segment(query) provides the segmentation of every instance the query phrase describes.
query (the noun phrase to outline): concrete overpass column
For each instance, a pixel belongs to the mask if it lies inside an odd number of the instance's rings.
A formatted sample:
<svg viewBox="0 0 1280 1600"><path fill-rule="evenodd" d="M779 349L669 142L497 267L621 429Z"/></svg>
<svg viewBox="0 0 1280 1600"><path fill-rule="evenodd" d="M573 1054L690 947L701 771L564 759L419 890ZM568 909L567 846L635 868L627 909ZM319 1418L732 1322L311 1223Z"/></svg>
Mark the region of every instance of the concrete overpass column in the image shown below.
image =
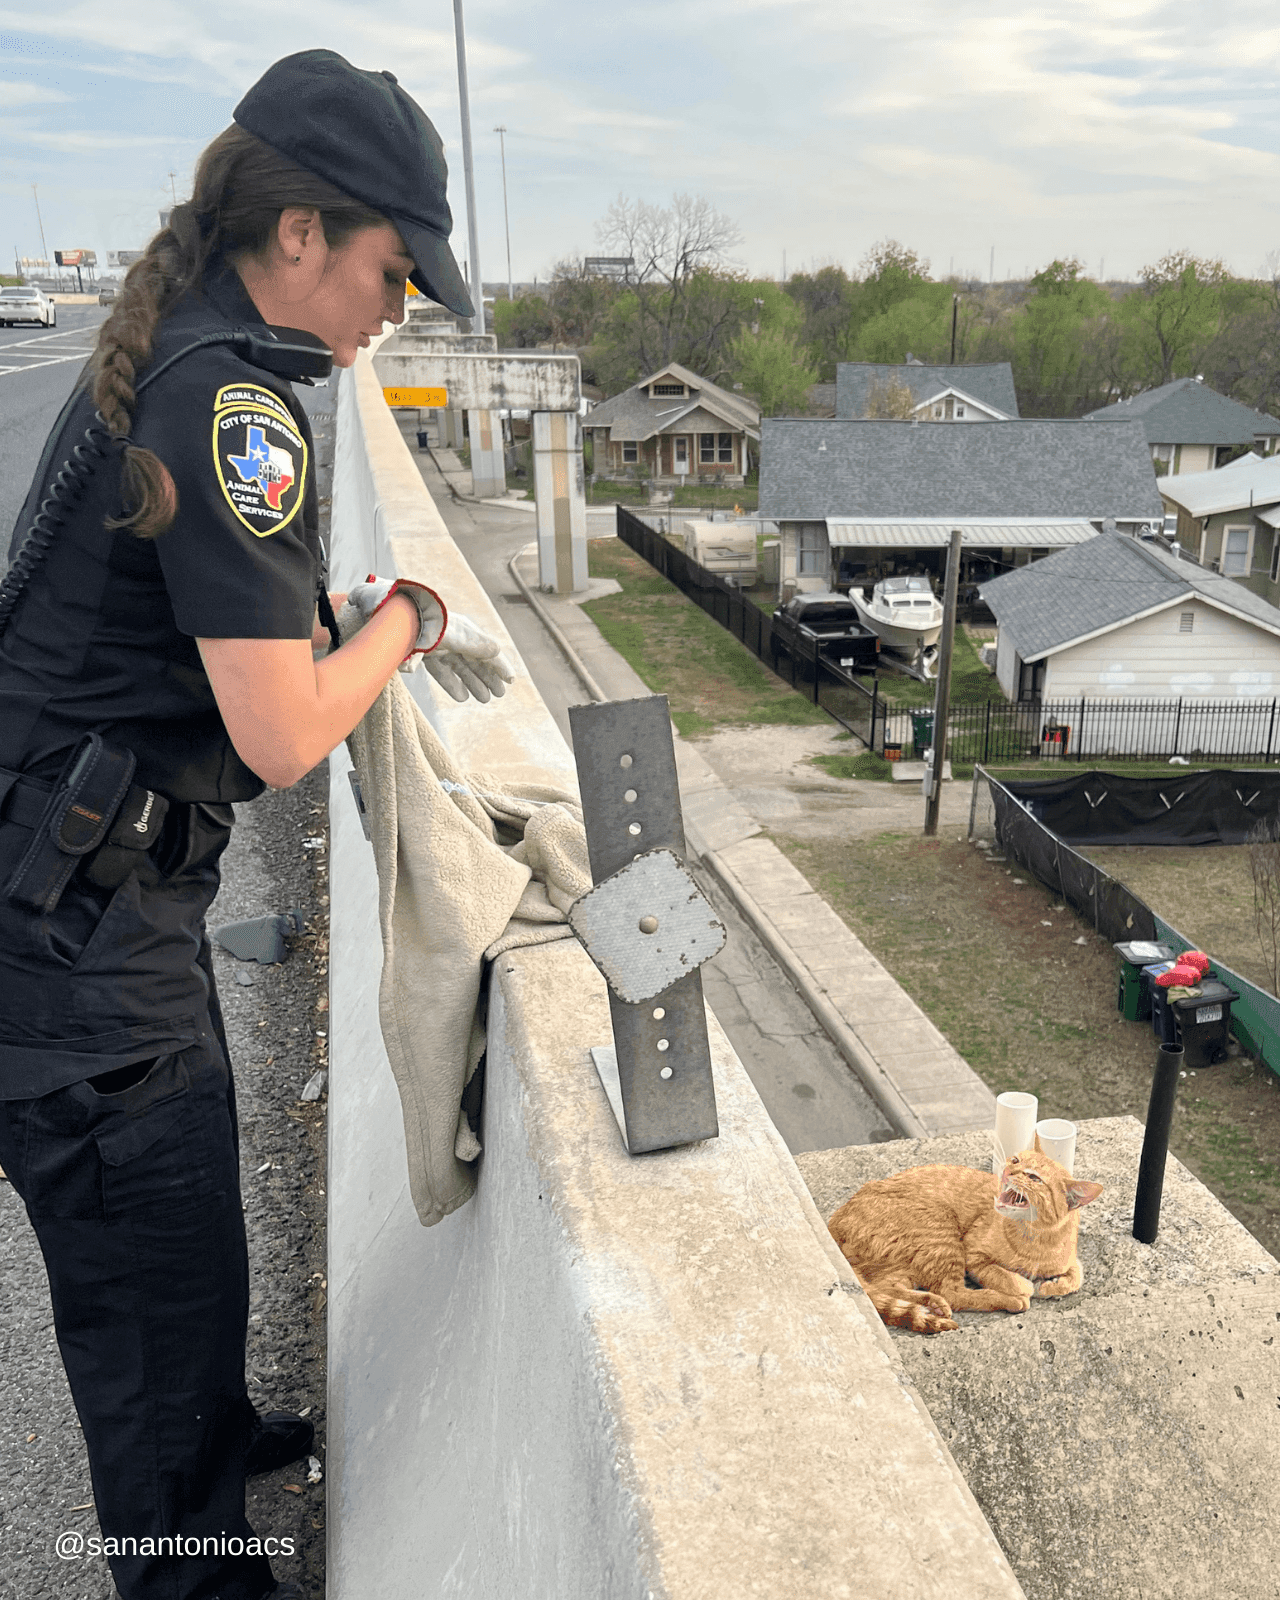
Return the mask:
<svg viewBox="0 0 1280 1600"><path fill-rule="evenodd" d="M443 442L447 448L460 449L465 442L463 423L463 410L459 407L451 406L442 413L443 429Z"/></svg>
<svg viewBox="0 0 1280 1600"><path fill-rule="evenodd" d="M506 493L505 468L500 417L490 410L471 410L467 412L473 492L477 498L503 497Z"/></svg>
<svg viewBox="0 0 1280 1600"><path fill-rule="evenodd" d="M542 588L561 594L587 588L586 515L581 420L576 412L534 412L532 417L534 477L539 563L539 581Z"/></svg>

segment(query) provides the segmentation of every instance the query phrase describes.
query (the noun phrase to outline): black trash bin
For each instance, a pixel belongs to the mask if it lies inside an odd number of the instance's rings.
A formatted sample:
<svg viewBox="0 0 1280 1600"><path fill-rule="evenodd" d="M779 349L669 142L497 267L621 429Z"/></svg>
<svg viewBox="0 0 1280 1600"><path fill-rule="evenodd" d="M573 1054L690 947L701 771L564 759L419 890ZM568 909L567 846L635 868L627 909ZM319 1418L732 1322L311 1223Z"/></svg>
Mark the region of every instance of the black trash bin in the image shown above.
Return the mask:
<svg viewBox="0 0 1280 1600"><path fill-rule="evenodd" d="M1177 1043L1177 1019L1167 1002L1167 990L1157 985L1154 980L1159 975L1171 969L1177 963L1172 959L1141 967L1141 980L1145 1015L1150 1018L1154 1035L1160 1043L1173 1045Z"/></svg>
<svg viewBox="0 0 1280 1600"><path fill-rule="evenodd" d="M1226 1059L1232 1004L1241 997L1216 978L1202 979L1198 993L1168 1002L1168 1008L1175 1016L1180 1041L1183 1045L1186 1068L1201 1068Z"/></svg>
<svg viewBox="0 0 1280 1600"><path fill-rule="evenodd" d="M1169 961L1175 954L1170 946L1154 942L1120 942L1113 945L1120 959L1117 1008L1127 1020L1142 1021L1151 1017L1151 1000L1148 985L1143 979L1142 969L1152 963Z"/></svg>
<svg viewBox="0 0 1280 1600"><path fill-rule="evenodd" d="M429 431L420 429L416 433L417 441L417 448L422 451L428 450L430 445L430 436Z"/></svg>

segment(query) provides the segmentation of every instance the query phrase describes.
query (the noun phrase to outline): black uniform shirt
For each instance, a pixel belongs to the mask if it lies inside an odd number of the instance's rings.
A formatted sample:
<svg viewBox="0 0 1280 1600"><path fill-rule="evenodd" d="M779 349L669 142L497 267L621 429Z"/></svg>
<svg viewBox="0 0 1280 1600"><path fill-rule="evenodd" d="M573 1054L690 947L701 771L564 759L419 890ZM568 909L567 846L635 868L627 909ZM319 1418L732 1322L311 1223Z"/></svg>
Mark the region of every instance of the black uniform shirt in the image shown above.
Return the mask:
<svg viewBox="0 0 1280 1600"><path fill-rule="evenodd" d="M121 467L115 450L102 462L20 601L0 645L0 766L54 777L84 732L95 729L138 755L137 781L180 801L251 800L265 785L240 759L230 742L196 646L196 638L309 639L313 629L317 591L324 578L309 422L287 381L251 366L228 344L190 353L143 392L135 407L131 441L155 452L173 476L179 508L171 528L154 540L102 525L121 511ZM202 294L186 296L157 329L152 361L139 377L206 333L264 322L233 269L207 276ZM80 390L50 444L15 530L14 549L21 542L51 479L93 419L92 400Z"/></svg>

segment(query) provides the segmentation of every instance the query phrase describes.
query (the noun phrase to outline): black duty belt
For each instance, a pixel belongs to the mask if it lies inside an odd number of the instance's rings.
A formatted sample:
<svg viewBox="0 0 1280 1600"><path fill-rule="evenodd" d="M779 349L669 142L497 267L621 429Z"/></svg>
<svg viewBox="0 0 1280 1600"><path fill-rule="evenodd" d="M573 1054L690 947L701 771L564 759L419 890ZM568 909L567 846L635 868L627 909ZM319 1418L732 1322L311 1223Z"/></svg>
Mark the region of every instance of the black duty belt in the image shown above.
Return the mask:
<svg viewBox="0 0 1280 1600"><path fill-rule="evenodd" d="M0 820L30 830L33 836L3 890L8 898L47 913L52 912L72 875L81 867L87 880L101 887L116 888L141 864L141 855L157 842L170 804L165 796L132 782L137 759L130 750L108 744L97 734L88 734L77 747L56 783L48 785L5 769L0 769Z"/></svg>

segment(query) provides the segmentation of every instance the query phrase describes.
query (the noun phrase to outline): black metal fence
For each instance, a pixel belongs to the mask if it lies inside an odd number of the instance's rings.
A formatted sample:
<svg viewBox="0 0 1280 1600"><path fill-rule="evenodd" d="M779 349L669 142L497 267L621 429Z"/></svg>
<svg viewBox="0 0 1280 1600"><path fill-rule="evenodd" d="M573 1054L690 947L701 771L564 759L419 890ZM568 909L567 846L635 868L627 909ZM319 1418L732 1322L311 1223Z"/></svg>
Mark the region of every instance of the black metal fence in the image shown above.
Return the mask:
<svg viewBox="0 0 1280 1600"><path fill-rule="evenodd" d="M816 645L811 653L781 647L774 641L770 617L737 589L693 561L667 539L622 507L617 508L618 537L744 644L761 661L873 749L883 751L886 707L874 683L866 686L819 655Z"/></svg>
<svg viewBox="0 0 1280 1600"><path fill-rule="evenodd" d="M948 756L954 764L998 765L1038 760L1166 760L1175 755L1198 761L1246 761L1267 763L1280 758L1280 717L1277 699L1250 697L1227 702L1184 698L1161 701L1072 699L1052 701L952 703L948 718ZM804 693L879 755L896 746L902 755L920 755L932 739L932 716L929 707L901 707L880 695L878 686L846 673L817 654L795 653L774 643L770 617L719 576L704 569L647 524L619 506L617 513L618 536L738 639L769 668Z"/></svg>
<svg viewBox="0 0 1280 1600"><path fill-rule="evenodd" d="M952 705L948 719L948 753L953 762L1000 764L1040 760L1166 760L1175 755L1196 761L1252 761L1268 763L1280 756L1280 718L1274 698L1216 702L1187 699L1159 701L1083 699ZM901 714L890 720L889 741L908 738L910 718Z"/></svg>

